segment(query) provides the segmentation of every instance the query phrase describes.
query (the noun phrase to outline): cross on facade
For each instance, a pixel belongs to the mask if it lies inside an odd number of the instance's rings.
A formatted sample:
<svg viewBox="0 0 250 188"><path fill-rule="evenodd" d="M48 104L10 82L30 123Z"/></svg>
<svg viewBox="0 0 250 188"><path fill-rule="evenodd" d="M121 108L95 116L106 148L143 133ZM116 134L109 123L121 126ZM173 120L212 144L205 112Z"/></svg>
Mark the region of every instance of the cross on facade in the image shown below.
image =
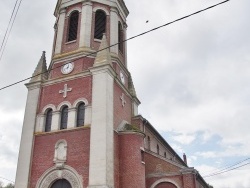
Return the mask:
<svg viewBox="0 0 250 188"><path fill-rule="evenodd" d="M124 107L126 103L126 101L124 97L124 93L123 92L121 97L120 95L120 98L122 102L122 106Z"/></svg>
<svg viewBox="0 0 250 188"><path fill-rule="evenodd" d="M59 91L60 94L64 93L63 94L63 98L66 98L67 96L67 92L73 91L72 90L72 88L68 88L67 84L64 84L64 89Z"/></svg>

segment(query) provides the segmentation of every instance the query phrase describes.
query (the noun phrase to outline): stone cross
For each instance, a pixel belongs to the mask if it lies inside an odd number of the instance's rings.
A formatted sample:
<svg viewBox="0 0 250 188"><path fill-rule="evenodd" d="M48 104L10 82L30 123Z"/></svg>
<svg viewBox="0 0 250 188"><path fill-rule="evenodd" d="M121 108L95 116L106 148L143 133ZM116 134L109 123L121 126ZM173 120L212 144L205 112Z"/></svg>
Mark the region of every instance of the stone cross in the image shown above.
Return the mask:
<svg viewBox="0 0 250 188"><path fill-rule="evenodd" d="M63 98L66 98L67 96L67 92L73 91L72 90L72 88L68 88L67 84L64 84L64 89L59 91L60 94L64 93L63 94Z"/></svg>
<svg viewBox="0 0 250 188"><path fill-rule="evenodd" d="M120 98L122 102L122 106L124 107L126 103L126 101L124 97L124 93L123 92L121 97L120 95Z"/></svg>

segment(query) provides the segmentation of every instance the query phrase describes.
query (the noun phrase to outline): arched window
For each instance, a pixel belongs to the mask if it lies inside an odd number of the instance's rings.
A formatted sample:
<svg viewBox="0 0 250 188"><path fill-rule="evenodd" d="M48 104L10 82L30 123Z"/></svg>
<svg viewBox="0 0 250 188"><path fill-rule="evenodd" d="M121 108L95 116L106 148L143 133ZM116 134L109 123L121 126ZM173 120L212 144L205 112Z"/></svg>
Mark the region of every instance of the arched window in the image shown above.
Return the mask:
<svg viewBox="0 0 250 188"><path fill-rule="evenodd" d="M177 188L175 185L169 182L163 182L161 183L154 187L159 188Z"/></svg>
<svg viewBox="0 0 250 188"><path fill-rule="evenodd" d="M81 103L78 105L77 112L77 127L83 126L84 124L85 110L85 103Z"/></svg>
<svg viewBox="0 0 250 188"><path fill-rule="evenodd" d="M157 154L159 154L159 145L157 143Z"/></svg>
<svg viewBox="0 0 250 188"><path fill-rule="evenodd" d="M96 10L95 19L95 25L94 38L97 39L102 39L103 33L107 32L106 31L106 14L103 12L105 11L99 10L97 12Z"/></svg>
<svg viewBox="0 0 250 188"><path fill-rule="evenodd" d="M123 42L123 31L121 23L119 21L118 26L118 36L119 48L120 52L124 53L123 52L123 47L124 43Z"/></svg>
<svg viewBox="0 0 250 188"><path fill-rule="evenodd" d="M72 187L69 182L65 179L60 179L56 181L52 184L51 188L71 188Z"/></svg>
<svg viewBox="0 0 250 188"><path fill-rule="evenodd" d="M45 132L50 132L51 130L52 116L52 109L48 109L50 110L47 110L46 117L45 128Z"/></svg>
<svg viewBox="0 0 250 188"><path fill-rule="evenodd" d="M69 20L68 36L67 41L69 42L77 39L78 23L79 16L79 12L77 11L75 11L70 15Z"/></svg>
<svg viewBox="0 0 250 188"><path fill-rule="evenodd" d="M149 140L147 140L148 142L148 148L150 151L150 141L151 143L149 135L147 139Z"/></svg>
<svg viewBox="0 0 250 188"><path fill-rule="evenodd" d="M61 114L61 124L60 129L67 129L68 117L68 106L64 106L62 109Z"/></svg>

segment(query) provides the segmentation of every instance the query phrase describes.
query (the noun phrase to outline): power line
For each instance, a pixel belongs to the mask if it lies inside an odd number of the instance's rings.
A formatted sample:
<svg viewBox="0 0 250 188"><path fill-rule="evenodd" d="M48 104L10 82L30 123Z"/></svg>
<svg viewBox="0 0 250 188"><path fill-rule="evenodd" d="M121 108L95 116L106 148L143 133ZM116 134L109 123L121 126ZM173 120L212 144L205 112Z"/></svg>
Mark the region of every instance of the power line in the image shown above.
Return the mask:
<svg viewBox="0 0 250 188"><path fill-rule="evenodd" d="M206 178L214 176L228 172L242 167L250 164L250 162L249 162L247 163L246 163L242 165L238 166L234 168L232 168L228 170L216 173L211 175L204 176L202 177Z"/></svg>
<svg viewBox="0 0 250 188"><path fill-rule="evenodd" d="M14 10L15 11L18 0L16 0L14 7L12 12L11 17L8 24L4 37L0 48L0 52L1 52L4 42L8 32L9 27L11 23L12 18L14 14Z"/></svg>
<svg viewBox="0 0 250 188"><path fill-rule="evenodd" d="M187 18L195 15L218 6L227 2L231 0L226 0L224 1L219 3L208 7L204 9L202 9L198 11L180 18L162 25L159 26L152 29L139 34L122 41L115 44L109 46L100 50L98 50L95 52L90 53L80 58L85 58L92 55L104 50L108 49L112 47L128 41L144 35L159 29L172 24L179 21L183 20ZM12 84L5 86L1 88L0 89L1 90L2 90L20 83L42 74L44 74L48 72L57 68L59 68L63 66L64 65L61 65L54 68L41 73L34 76L29 77L22 80L16 82ZM79 57L78 59L74 59L76 60L80 59Z"/></svg>
<svg viewBox="0 0 250 188"><path fill-rule="evenodd" d="M236 163L232 165L219 169L209 174L205 175L204 176L204 177L214 175L212 174L216 174L224 171L231 168L244 162L250 159L250 157L247 158Z"/></svg>
<svg viewBox="0 0 250 188"><path fill-rule="evenodd" d="M21 4L22 0L20 0L18 5L17 10L16 7L18 0L16 0L16 2L14 8L12 12L11 17L8 24L3 40L0 48L0 61L1 61L4 51L8 41L9 36L13 27L17 14ZM13 15L14 15L14 19L13 16ZM11 27L10 25L11 22ZM16 10L16 12L14 11ZM13 20L11 19L13 18ZM15 13L15 16L14 14Z"/></svg>

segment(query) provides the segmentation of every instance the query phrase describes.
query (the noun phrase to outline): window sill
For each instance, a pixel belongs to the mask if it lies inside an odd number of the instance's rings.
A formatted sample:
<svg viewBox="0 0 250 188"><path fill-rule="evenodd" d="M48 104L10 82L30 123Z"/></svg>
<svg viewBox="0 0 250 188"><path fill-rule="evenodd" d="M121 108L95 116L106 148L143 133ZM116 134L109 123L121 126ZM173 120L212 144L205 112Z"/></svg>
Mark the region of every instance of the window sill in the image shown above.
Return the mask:
<svg viewBox="0 0 250 188"><path fill-rule="evenodd" d="M94 39L95 42L100 42L100 44L102 40L98 39Z"/></svg>
<svg viewBox="0 0 250 188"><path fill-rule="evenodd" d="M72 41L67 42L65 43L66 45L69 44L74 43L78 40L74 40Z"/></svg>

